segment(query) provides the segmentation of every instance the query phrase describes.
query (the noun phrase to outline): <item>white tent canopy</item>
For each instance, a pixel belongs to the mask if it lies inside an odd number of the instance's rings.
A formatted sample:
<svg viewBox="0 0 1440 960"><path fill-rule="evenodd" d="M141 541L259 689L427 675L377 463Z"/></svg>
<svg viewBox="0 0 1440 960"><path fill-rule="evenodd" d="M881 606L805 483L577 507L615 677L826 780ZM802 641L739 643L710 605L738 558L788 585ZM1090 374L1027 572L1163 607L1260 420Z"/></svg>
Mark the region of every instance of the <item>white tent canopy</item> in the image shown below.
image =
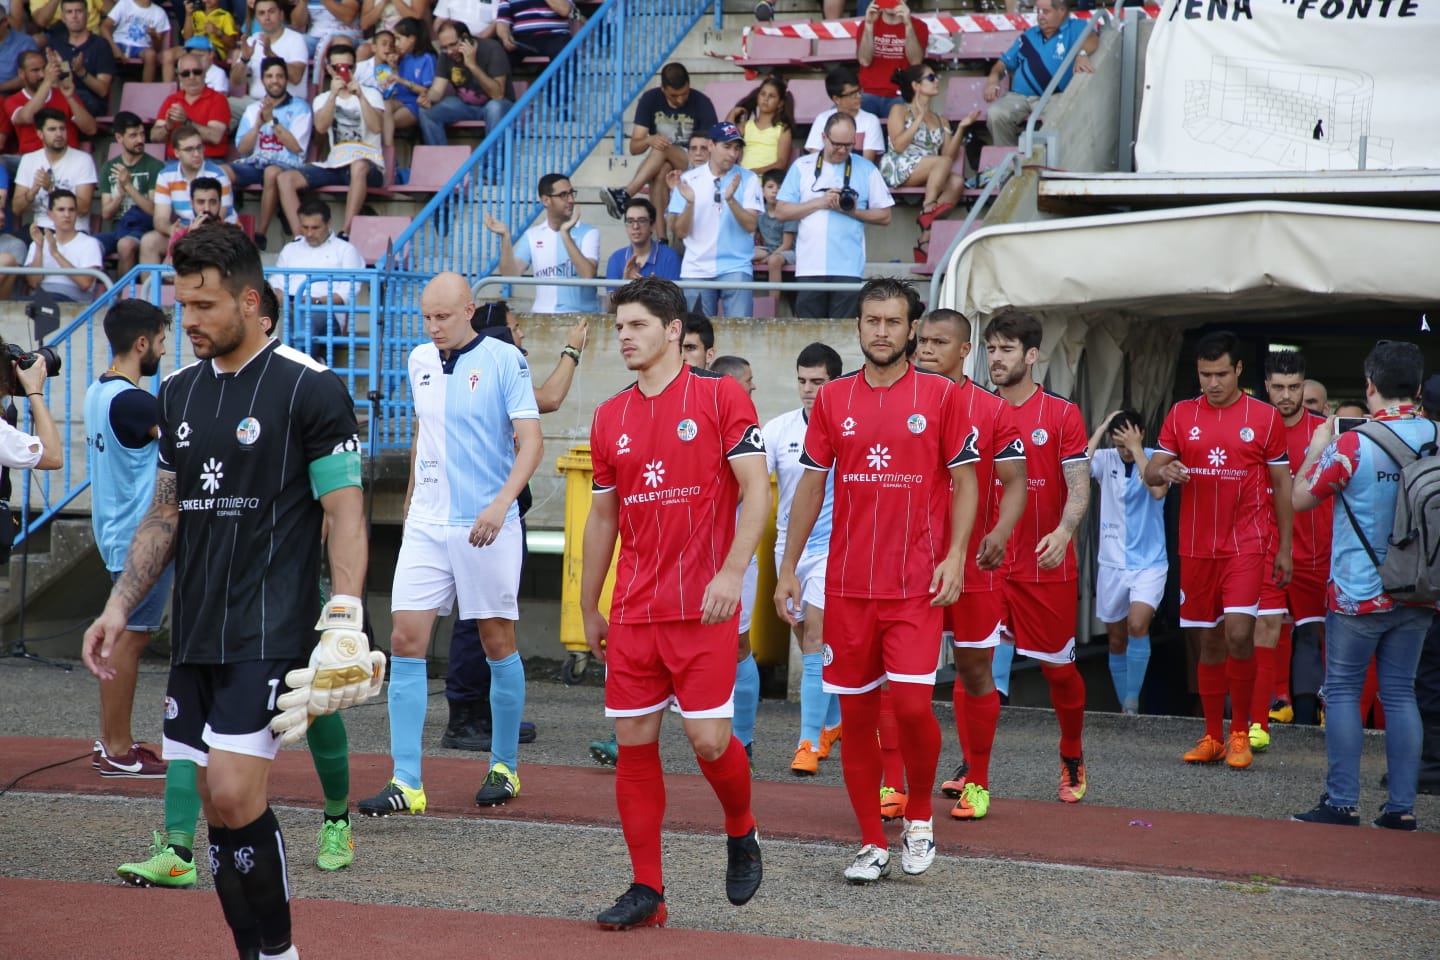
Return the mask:
<svg viewBox="0 0 1440 960"><path fill-rule="evenodd" d="M1440 304L1440 212L1262 200L1030 222L982 229L964 238L944 273L937 306L958 310L975 322L976 359L985 357L979 334L990 315L1007 305L1026 309L1040 318L1046 329L1036 376L1058 393L1075 396L1092 420L1115 408L1121 399L1122 358L1130 358L1131 404L1143 410L1168 405L1179 344L1185 328L1226 317L1242 320ZM984 382L983 362L971 372Z"/></svg>

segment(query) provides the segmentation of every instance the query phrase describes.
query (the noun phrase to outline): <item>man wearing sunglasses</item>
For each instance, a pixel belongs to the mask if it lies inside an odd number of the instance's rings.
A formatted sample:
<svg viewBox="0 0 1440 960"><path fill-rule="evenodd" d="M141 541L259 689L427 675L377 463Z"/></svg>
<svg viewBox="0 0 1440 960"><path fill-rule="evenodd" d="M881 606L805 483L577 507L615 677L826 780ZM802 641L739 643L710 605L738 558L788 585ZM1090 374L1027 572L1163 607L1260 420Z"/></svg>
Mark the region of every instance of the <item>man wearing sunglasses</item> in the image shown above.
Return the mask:
<svg viewBox="0 0 1440 960"><path fill-rule="evenodd" d="M168 144L171 133L181 125L189 123L199 130L204 146L204 157L223 160L229 152L227 136L231 118L230 104L225 96L207 87L204 81L208 64L194 53L186 53L177 63L178 90L167 97L159 109L158 118L150 134L151 142ZM175 147L167 145L166 159L176 159Z"/></svg>
<svg viewBox="0 0 1440 960"><path fill-rule="evenodd" d="M728 122L715 124L710 131L712 146L707 163L680 174L671 172L670 213L676 214L676 236L686 242L680 277L686 279L749 283L753 278L754 233L765 204L758 176L737 164L745 145L737 126ZM716 316L717 303L723 303L725 317L749 317L753 311L753 290L730 288L724 290L708 289L698 291L703 314Z"/></svg>
<svg viewBox="0 0 1440 960"><path fill-rule="evenodd" d="M539 179L538 192L545 214L544 218L525 231L517 244L512 244L509 226L488 212L484 214L484 226L499 236L501 245L500 271L503 275L520 276L528 265L536 277L570 278L575 277L594 279L599 273L599 231L594 227L581 223L574 187L564 174L550 173ZM599 312L597 290L592 287L542 285L535 287L535 299L531 309L533 313Z"/></svg>

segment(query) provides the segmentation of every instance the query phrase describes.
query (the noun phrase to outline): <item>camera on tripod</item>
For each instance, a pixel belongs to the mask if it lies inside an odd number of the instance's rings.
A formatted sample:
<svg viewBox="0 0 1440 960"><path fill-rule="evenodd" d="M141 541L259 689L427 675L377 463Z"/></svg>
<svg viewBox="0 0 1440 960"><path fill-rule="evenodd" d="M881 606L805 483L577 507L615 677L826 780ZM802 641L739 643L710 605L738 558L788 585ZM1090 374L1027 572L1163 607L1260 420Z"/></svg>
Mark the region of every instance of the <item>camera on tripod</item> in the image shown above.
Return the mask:
<svg viewBox="0 0 1440 960"><path fill-rule="evenodd" d="M32 351L28 351L16 344L6 343L4 347L5 356L20 369L28 369L38 361L44 361L47 377L54 377L58 375L62 366L62 359L58 352L49 346L41 346Z"/></svg>

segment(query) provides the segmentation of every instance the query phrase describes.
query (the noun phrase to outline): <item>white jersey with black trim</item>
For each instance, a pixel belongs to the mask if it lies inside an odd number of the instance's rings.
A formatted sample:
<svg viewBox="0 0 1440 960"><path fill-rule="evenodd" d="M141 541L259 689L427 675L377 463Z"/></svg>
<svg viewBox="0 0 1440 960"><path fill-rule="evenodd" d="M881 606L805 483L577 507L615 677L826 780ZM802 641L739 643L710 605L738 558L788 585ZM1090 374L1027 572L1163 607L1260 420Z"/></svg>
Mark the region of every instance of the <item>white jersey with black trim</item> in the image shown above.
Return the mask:
<svg viewBox="0 0 1440 960"><path fill-rule="evenodd" d="M793 499L799 480L807 471L800 462L809 421L802 407L773 418L762 429L768 468L777 481L777 535L775 550L778 559L784 552ZM808 538L802 556L828 554L831 531L834 493L834 472L832 468L826 475L824 500L819 514Z"/></svg>

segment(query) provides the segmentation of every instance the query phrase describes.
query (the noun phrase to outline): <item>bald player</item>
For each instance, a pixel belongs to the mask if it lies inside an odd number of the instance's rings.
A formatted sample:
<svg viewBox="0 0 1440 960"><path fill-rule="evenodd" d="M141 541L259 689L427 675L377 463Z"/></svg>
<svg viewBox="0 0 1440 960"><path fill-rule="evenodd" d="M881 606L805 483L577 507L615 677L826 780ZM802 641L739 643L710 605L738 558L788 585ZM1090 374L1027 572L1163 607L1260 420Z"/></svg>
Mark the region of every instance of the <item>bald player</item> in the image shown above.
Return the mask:
<svg viewBox="0 0 1440 960"><path fill-rule="evenodd" d="M1324 384L1317 380L1311 379L1305 379L1303 387L1303 397L1302 404L1306 409L1322 416L1328 416L1328 393Z"/></svg>

